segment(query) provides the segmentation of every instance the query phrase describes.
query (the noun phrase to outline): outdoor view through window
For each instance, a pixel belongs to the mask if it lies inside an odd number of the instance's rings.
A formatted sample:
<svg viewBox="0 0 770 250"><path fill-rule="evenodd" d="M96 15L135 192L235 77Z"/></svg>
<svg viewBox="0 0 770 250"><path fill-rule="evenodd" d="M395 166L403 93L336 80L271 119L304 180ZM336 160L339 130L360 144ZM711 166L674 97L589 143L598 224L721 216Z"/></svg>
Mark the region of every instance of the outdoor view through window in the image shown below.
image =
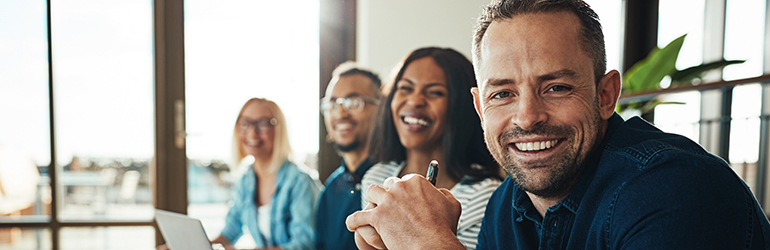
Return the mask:
<svg viewBox="0 0 770 250"><path fill-rule="evenodd" d="M232 138L237 116L243 104L249 99L255 97L267 98L276 102L286 116L290 143L292 147L295 162L316 168L316 157L318 150L319 94L319 46L318 29L319 11L318 0L292 1L290 17L284 11L287 3L283 1L267 1L233 0L229 1L185 0L185 38L187 155L189 160L188 183L189 215L201 220L210 238L216 237L223 227L233 184L243 172L249 170L249 159L242 163L234 163L232 157ZM244 248L253 247L253 240L242 236L236 247Z"/></svg>
<svg viewBox="0 0 770 250"><path fill-rule="evenodd" d="M155 132L153 0L85 0L51 1L52 70L54 110L49 109L47 1L0 0L0 118L0 221L29 220L49 222L52 199L57 201L58 221L151 221L153 216L152 168ZM231 140L237 114L242 104L251 97L264 97L275 101L285 112L295 161L313 167L318 149L318 0L295 1L291 17L286 19L282 1L213 1L185 0L187 146L189 163L188 177L189 213L203 221L208 233L218 234L223 225L233 182L244 169L231 161ZM151 249L155 246L154 229L148 226L135 227L89 227L63 228L59 235L60 247L85 247L91 249ZM51 249L51 231L44 228L0 228L0 249ZM51 161L57 166L57 194L52 194L50 185ZM50 112L53 112L55 137L51 139ZM56 159L51 159L51 141L55 141Z"/></svg>

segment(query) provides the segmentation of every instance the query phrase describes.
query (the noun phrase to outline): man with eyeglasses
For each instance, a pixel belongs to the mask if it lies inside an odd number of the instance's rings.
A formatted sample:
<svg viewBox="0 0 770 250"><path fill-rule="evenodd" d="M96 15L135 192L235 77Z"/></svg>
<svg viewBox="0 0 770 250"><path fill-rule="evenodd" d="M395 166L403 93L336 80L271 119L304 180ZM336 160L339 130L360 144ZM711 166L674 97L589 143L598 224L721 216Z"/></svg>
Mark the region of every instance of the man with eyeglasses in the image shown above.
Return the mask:
<svg viewBox="0 0 770 250"><path fill-rule="evenodd" d="M354 234L347 230L345 224L346 217L361 208L360 182L362 177L373 164L368 159L368 139L376 117L379 102L381 81L375 73L359 68L354 62L347 62L340 65L334 70L332 79L327 87L325 96L321 101L320 107L328 132L327 141L332 143L342 158L342 165L330 175L325 184L326 188L323 192L319 202L316 226L316 249L357 249L354 240Z"/></svg>

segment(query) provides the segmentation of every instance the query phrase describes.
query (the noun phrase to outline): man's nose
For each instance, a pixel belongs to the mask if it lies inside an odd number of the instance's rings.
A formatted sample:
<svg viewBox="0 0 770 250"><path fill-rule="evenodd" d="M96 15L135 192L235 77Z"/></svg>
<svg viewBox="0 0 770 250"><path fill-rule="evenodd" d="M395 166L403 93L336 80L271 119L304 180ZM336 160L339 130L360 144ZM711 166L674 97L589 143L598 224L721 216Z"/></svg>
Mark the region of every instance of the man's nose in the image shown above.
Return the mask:
<svg viewBox="0 0 770 250"><path fill-rule="evenodd" d="M335 103L335 108L331 110L330 109L330 114L332 117L333 118L339 118L348 116L349 114L348 110L345 109L343 105L344 104L339 104Z"/></svg>
<svg viewBox="0 0 770 250"><path fill-rule="evenodd" d="M545 106L542 99L532 94L523 94L525 95L520 95L516 103L515 103L511 122L522 129L528 131L546 122L548 118Z"/></svg>

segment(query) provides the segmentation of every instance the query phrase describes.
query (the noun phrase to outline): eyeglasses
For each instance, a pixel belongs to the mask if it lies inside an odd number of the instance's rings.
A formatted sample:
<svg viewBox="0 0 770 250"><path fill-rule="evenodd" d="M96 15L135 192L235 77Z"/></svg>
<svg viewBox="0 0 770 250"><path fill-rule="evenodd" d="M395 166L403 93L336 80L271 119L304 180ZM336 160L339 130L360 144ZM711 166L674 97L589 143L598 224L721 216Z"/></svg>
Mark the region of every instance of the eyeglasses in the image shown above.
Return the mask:
<svg viewBox="0 0 770 250"><path fill-rule="evenodd" d="M353 113L357 113L361 111L365 107L365 103L368 102L376 105L379 104L379 100L377 99L367 97L355 96L353 97L341 98L337 98L332 100L328 99L322 100L320 105L320 109L322 113L327 114L332 111L337 110L340 106L347 112Z"/></svg>
<svg viewBox="0 0 770 250"><path fill-rule="evenodd" d="M265 118L259 119L254 121L243 118L241 118L237 123L238 128L240 133L246 133L252 126L258 129L258 132L263 132L274 127L278 122L276 118Z"/></svg>

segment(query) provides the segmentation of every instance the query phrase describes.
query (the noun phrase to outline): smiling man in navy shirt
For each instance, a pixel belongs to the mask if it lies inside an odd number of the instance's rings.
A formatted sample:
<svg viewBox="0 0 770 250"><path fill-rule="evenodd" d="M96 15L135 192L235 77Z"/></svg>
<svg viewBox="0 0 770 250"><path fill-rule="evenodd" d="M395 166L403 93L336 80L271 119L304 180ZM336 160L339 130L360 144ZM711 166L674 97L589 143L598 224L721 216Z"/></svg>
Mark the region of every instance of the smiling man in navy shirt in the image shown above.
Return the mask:
<svg viewBox="0 0 770 250"><path fill-rule="evenodd" d="M321 103L321 108L328 134L327 140L334 145L336 150L342 157L342 165L328 177L319 202L316 226L316 249L357 249L354 242L353 234L347 231L344 222L346 217L361 208L360 182L363 175L373 165L368 159L368 139L374 124L379 102L379 90L381 82L378 76L372 72L361 68L352 62L347 62L337 66L332 75L332 79L327 87L326 94Z"/></svg>
<svg viewBox="0 0 770 250"><path fill-rule="evenodd" d="M509 176L490 198L478 240L478 249L770 249L770 223L749 189L724 160L707 152L694 142L682 136L665 133L637 117L625 121L614 112L621 85L618 70L605 71L606 63L603 37L598 18L591 8L580 0L506 0L493 2L480 17L474 39L474 65L479 88L472 90L477 111L481 118L487 147ZM362 249L386 246L391 249L463 249L453 234L459 212L457 201L444 190L438 190L420 176L388 180L382 187L370 186L367 192L372 209L355 213L347 218L348 229L356 232L357 242Z"/></svg>

